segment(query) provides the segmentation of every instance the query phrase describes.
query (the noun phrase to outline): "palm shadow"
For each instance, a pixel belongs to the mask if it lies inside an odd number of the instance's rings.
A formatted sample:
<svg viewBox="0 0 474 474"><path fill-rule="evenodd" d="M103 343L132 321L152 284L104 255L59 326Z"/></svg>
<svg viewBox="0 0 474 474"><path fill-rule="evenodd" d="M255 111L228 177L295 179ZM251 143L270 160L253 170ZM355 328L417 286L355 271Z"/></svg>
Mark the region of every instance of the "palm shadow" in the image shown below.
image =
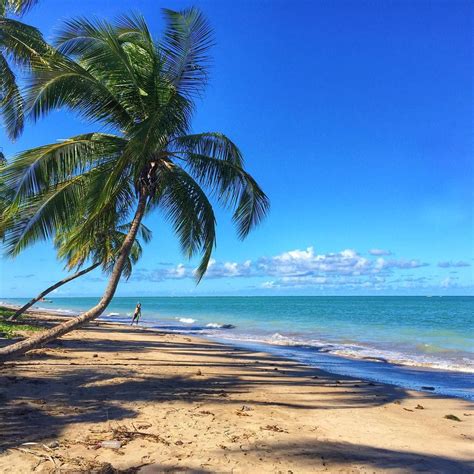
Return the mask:
<svg viewBox="0 0 474 474"><path fill-rule="evenodd" d="M296 443L266 443L264 448L255 446L248 448L246 452L252 452L259 455L270 452L275 460L283 460L289 463L293 463L301 468L312 468L316 471L323 470L331 470L331 464L342 465L352 472L365 472L366 466L370 466L370 468L384 471L411 472L447 473L468 474L473 473L474 463L467 461L460 461L447 457L425 454L409 451L400 451L359 444L322 440L307 442L303 441ZM241 450L235 450L234 453L241 453Z"/></svg>
<svg viewBox="0 0 474 474"><path fill-rule="evenodd" d="M18 361L0 366L0 449L17 446L23 442L56 437L70 424L132 419L139 415L139 411L133 408L133 402L147 402L160 403L176 401L195 402L209 402L240 406L244 403L248 404L306 410L342 409L378 406L403 399L408 395L405 390L346 377L335 377L304 365L275 356L194 339L189 344L180 340L154 338L152 334L144 340L107 340L105 333L103 339L65 339L56 341L48 347ZM303 390L306 398L255 400L250 394L256 389L270 385L290 389L297 395ZM161 375L160 367L186 368L187 375ZM69 350L84 352L83 363L72 362L68 354ZM42 365L46 357L49 374L35 373L35 366ZM108 328L107 332L136 333L127 328ZM330 397L317 397L321 387ZM113 362L107 358L107 353L116 353ZM188 358L199 354L199 362ZM167 358L159 357L160 351L168 354ZM89 331L96 328L89 326L81 330ZM203 372L205 376L197 376L198 372ZM317 402L307 400L313 396ZM153 358L146 352L153 351ZM214 374L218 367L219 375Z"/></svg>

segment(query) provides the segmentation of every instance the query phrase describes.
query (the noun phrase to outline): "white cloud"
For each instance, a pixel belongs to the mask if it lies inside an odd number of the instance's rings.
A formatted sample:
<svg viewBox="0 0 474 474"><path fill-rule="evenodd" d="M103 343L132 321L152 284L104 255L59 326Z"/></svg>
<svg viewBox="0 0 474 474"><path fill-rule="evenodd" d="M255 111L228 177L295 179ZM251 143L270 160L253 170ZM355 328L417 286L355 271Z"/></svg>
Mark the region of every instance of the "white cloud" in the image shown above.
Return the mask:
<svg viewBox="0 0 474 474"><path fill-rule="evenodd" d="M271 279L260 284L261 288L305 287L334 288L367 288L378 290L392 284L407 285L421 285L426 283L408 276L404 279L392 280L400 272L407 270L414 270L429 265L417 259L387 259L380 255L376 258L364 257L353 249L345 249L335 253L317 253L312 246L305 249L296 249L269 257L262 257L254 261L248 260L241 262L225 261L221 262L211 259L205 279L268 277ZM180 264L172 267L161 265L157 270L137 270L132 277L137 280L157 281L185 279L193 279L196 270L189 265Z"/></svg>
<svg viewBox="0 0 474 474"><path fill-rule="evenodd" d="M369 254L375 256L388 256L392 254L393 253L389 250L385 250L376 248L369 250Z"/></svg>
<svg viewBox="0 0 474 474"><path fill-rule="evenodd" d="M376 261L376 267L379 269L390 268L407 269L411 269L423 267L429 265L428 263L424 263L416 259L406 260L403 259L399 260L390 259L392 260L386 260L382 258L378 258Z"/></svg>
<svg viewBox="0 0 474 474"><path fill-rule="evenodd" d="M368 271L371 264L369 260L359 255L355 250L349 249L345 249L338 253L316 254L313 247L309 247L305 250L294 250L269 258L262 258L258 261L257 266L259 272L265 275L286 276L307 276L319 273L335 273L348 275L355 274L362 274Z"/></svg>
<svg viewBox="0 0 474 474"><path fill-rule="evenodd" d="M469 267L472 265L471 264L467 262L463 261L456 261L458 262L452 261L442 261L438 263L438 266L442 268L452 268Z"/></svg>
<svg viewBox="0 0 474 474"><path fill-rule="evenodd" d="M215 260L211 260L208 270L206 274L206 278L226 278L251 276L254 270L251 260L247 260L242 263L234 262L216 262Z"/></svg>

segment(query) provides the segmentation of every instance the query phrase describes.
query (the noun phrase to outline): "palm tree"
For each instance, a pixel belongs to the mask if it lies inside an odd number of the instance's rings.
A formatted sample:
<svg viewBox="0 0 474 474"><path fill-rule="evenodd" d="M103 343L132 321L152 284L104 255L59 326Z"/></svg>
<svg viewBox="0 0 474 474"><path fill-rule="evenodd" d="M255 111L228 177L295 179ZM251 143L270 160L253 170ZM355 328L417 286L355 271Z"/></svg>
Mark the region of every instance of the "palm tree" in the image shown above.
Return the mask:
<svg viewBox="0 0 474 474"><path fill-rule="evenodd" d="M58 54L52 61L37 65L30 89L29 104L33 118L37 119L60 107L67 107L84 118L98 123L111 133L89 133L21 153L5 170L5 179L15 193L9 213L22 212L7 231L6 239L8 252L14 255L37 240L50 238L59 227L67 228L83 209L87 210L86 228L110 212L133 215L129 229L115 260L107 286L98 304L80 315L28 339L0 349L0 359L11 358L59 337L100 315L113 297L143 217L156 209L162 212L174 228L186 256L203 255L195 274L198 283L206 271L215 243L215 215L206 191L225 207L232 209L239 236L243 239L268 211L268 199L253 178L245 169L241 153L235 144L222 133L190 133L196 97L201 95L208 76L209 57L208 52L213 40L209 25L197 8L178 12L164 10L166 29L160 42L154 42L143 17L126 15L113 23L83 19L68 21L57 41Z"/></svg>
<svg viewBox="0 0 474 474"><path fill-rule="evenodd" d="M79 228L57 234L55 241L58 257L66 261L66 270L76 270L76 272L48 287L15 312L8 320L12 322L37 302L53 291L101 266L105 273L110 274L116 258L126 236L125 232L129 230L130 225L120 225L119 227L96 232L94 239L86 238ZM133 266L140 258L142 254L142 247L137 239L135 240L123 269L123 275L127 280L131 275ZM151 241L151 231L142 223L138 232L145 243ZM86 261L92 262L87 268L82 268Z"/></svg>
<svg viewBox="0 0 474 474"><path fill-rule="evenodd" d="M24 124L24 101L17 83L17 78L11 67L11 63L24 67L29 67L31 62L44 56L48 48L42 37L41 33L35 28L12 18L6 18L10 14L21 16L29 10L39 0L0 0L0 111L8 134L11 139L15 139L21 134Z"/></svg>
<svg viewBox="0 0 474 474"><path fill-rule="evenodd" d="M8 195L7 190L2 178L1 173L0 175L0 216L3 221L3 215L6 208L8 204ZM3 152L3 150L0 146L0 173L2 169L7 165L7 160ZM4 239L3 238L2 230L0 228L0 239Z"/></svg>

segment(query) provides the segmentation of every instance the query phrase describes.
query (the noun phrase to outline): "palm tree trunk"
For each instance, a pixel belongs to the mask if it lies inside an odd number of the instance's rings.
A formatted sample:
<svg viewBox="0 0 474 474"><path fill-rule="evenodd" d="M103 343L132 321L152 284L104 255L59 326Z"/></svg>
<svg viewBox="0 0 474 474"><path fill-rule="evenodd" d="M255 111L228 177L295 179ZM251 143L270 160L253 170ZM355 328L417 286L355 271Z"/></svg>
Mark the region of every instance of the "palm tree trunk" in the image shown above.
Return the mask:
<svg viewBox="0 0 474 474"><path fill-rule="evenodd" d="M105 292L97 305L76 317L38 334L16 343L12 344L0 349L0 362L14 358L32 349L35 349L44 345L96 318L104 311L110 302L116 290L125 264L136 236L142 219L145 213L147 196L141 193L134 217L128 233L121 247Z"/></svg>
<svg viewBox="0 0 474 474"><path fill-rule="evenodd" d="M7 321L13 321L16 319L28 309L38 301L51 292L69 282L93 270L99 266L101 262L93 264L89 267L78 272L60 281L49 287L35 297L18 310Z"/></svg>

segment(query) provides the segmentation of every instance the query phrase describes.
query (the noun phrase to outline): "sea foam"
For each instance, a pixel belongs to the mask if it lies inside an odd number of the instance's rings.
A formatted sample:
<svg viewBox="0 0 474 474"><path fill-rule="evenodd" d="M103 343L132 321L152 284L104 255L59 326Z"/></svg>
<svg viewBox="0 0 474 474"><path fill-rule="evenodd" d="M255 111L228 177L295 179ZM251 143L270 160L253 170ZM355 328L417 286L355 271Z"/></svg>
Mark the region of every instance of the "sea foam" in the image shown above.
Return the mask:
<svg viewBox="0 0 474 474"><path fill-rule="evenodd" d="M177 318L178 321L185 324L192 324L196 322L196 320L191 318Z"/></svg>

